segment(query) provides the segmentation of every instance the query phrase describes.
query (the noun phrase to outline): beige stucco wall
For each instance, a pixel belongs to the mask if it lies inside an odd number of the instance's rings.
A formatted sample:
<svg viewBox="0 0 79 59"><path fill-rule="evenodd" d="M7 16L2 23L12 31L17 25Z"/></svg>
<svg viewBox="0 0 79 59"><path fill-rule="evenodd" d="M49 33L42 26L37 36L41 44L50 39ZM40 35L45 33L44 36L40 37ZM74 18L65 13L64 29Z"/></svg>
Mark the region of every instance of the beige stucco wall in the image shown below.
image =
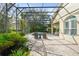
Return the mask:
<svg viewBox="0 0 79 59"><path fill-rule="evenodd" d="M60 29L59 35L61 39L64 39L69 41L74 42L74 38L79 43L79 24L78 24L78 21L79 21L79 14L77 15L76 14L71 14L71 15L75 15L77 17L77 35L74 36L68 35L68 34L64 34L64 22L63 22L66 18L69 17L70 15L68 15L62 18L62 20L60 19L59 23L60 22L60 27L59 27ZM63 21L62 21L63 20Z"/></svg>
<svg viewBox="0 0 79 59"><path fill-rule="evenodd" d="M68 10L70 14L68 14L68 12L65 9L61 9L56 18L56 20L58 20L59 21L59 36L62 39L70 41L74 43L74 38L78 43L79 44L79 10L76 9L79 9L79 3L70 3L70 4L68 4L65 8ZM71 35L66 35L66 34L64 34L64 25L63 24L65 23L63 22L66 18L70 16L73 15L77 17L77 35L74 36L71 36ZM58 15L61 15L58 17ZM60 17L62 17L61 19ZM55 21L52 21L55 22ZM71 12L73 12L71 13ZM76 10L76 11L75 11ZM55 19L54 20L55 20Z"/></svg>

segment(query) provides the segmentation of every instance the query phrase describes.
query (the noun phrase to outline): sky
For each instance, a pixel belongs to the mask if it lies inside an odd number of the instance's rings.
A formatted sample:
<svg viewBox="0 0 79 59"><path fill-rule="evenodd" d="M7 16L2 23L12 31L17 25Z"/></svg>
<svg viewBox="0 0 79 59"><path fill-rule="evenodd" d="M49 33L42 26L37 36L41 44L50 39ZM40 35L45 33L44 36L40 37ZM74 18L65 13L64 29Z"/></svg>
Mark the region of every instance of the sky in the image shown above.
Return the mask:
<svg viewBox="0 0 79 59"><path fill-rule="evenodd" d="M57 3L28 3L30 7L47 7L45 6L52 7L50 6L54 7L60 5ZM19 7L28 7L27 3L17 3L16 6ZM53 9L57 9L55 8L42 8L49 11L52 11Z"/></svg>
<svg viewBox="0 0 79 59"><path fill-rule="evenodd" d="M50 7L55 7L61 5L58 3L17 3L16 6L19 7L28 7L29 4L29 7L47 7L45 6ZM51 12L52 11L56 11L57 8L40 8L40 9ZM54 13L48 13L52 15Z"/></svg>
<svg viewBox="0 0 79 59"><path fill-rule="evenodd" d="M44 6L57 6L59 4L57 3L29 3L28 2L29 6L34 7L34 6L38 7L43 5ZM17 3L17 6L20 7L24 7L28 6L27 3Z"/></svg>

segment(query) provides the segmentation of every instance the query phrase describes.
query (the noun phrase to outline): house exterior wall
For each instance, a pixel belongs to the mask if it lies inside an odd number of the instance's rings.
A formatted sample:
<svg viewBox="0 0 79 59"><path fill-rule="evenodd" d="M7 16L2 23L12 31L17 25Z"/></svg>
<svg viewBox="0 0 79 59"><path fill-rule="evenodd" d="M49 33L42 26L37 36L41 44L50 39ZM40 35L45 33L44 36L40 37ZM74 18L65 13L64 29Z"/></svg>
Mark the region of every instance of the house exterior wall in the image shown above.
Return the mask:
<svg viewBox="0 0 79 59"><path fill-rule="evenodd" d="M79 4L78 3L71 3L66 6L65 9L64 8L60 10L59 13L57 14L57 17L54 19L53 24L55 23L56 20L58 20L59 21L59 36L61 39L68 40L68 41L74 42L74 40L76 40L78 44L79 43ZM64 34L64 22L68 16L69 17L69 16L73 15L73 16L76 16L77 19L77 35L72 36L72 35ZM58 17L58 15L60 16ZM67 9L65 10L65 9ZM55 20L55 19L57 19ZM59 18L59 19L58 19Z"/></svg>

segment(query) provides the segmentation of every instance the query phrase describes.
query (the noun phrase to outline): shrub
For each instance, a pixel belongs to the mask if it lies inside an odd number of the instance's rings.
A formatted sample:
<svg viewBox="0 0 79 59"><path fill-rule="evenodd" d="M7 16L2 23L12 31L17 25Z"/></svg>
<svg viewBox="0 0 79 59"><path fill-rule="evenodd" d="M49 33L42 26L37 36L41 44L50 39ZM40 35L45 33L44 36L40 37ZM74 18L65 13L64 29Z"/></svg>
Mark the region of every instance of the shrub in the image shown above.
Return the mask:
<svg viewBox="0 0 79 59"><path fill-rule="evenodd" d="M11 40L16 42L17 41L19 43L25 44L23 43L27 42L27 39L22 36L18 33L12 32L14 33L10 33L9 36L9 37Z"/></svg>
<svg viewBox="0 0 79 59"><path fill-rule="evenodd" d="M28 41L27 40L27 39L22 36L18 33L12 32L13 33L8 33L0 34L0 43L7 43L9 41L15 42L15 44L17 40L18 43L22 43L22 44Z"/></svg>
<svg viewBox="0 0 79 59"><path fill-rule="evenodd" d="M22 54L20 53L23 52L23 50L20 50L22 51L20 52L19 53L20 49L18 48L23 47L23 48L21 49L25 48L23 46L24 46L24 43L25 45L28 40L22 36L18 33L14 32L10 33L6 33L0 34L0 51L1 53L3 50L3 53L5 49L9 50L7 48L16 46L16 50L17 49L19 49L19 50L17 50L17 56L18 54L18 53ZM11 48L11 50L12 50L12 49ZM15 52L14 51L14 53L15 53Z"/></svg>
<svg viewBox="0 0 79 59"><path fill-rule="evenodd" d="M9 40L9 35L5 33L4 34L0 34L0 47L3 46L3 47L6 46L6 47L14 45L14 43L13 42Z"/></svg>
<svg viewBox="0 0 79 59"><path fill-rule="evenodd" d="M22 36L26 35L24 34L26 33L20 32L18 33Z"/></svg>
<svg viewBox="0 0 79 59"><path fill-rule="evenodd" d="M8 40L6 38L5 35L5 34L0 34L0 43L3 42L3 43ZM6 36L7 36L7 35L6 34Z"/></svg>
<svg viewBox="0 0 79 59"><path fill-rule="evenodd" d="M10 34L5 33L4 34L0 34L0 52L1 52L6 49L10 47L15 45L15 43L14 42L10 40L9 35Z"/></svg>
<svg viewBox="0 0 79 59"><path fill-rule="evenodd" d="M17 49L11 52L13 53L9 55L13 56L28 56L30 53L29 49L27 52L27 50L23 48L18 48L20 49Z"/></svg>

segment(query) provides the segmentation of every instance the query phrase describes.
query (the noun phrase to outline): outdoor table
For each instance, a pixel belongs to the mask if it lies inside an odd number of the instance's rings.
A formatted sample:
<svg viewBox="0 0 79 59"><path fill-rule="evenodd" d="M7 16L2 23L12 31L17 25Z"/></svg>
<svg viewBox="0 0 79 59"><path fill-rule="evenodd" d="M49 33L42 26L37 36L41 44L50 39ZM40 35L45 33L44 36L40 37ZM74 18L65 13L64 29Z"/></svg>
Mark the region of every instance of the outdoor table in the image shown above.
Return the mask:
<svg viewBox="0 0 79 59"><path fill-rule="evenodd" d="M35 40L36 39L42 39L42 38L46 39L47 38L46 33L38 32L36 33L34 33Z"/></svg>

